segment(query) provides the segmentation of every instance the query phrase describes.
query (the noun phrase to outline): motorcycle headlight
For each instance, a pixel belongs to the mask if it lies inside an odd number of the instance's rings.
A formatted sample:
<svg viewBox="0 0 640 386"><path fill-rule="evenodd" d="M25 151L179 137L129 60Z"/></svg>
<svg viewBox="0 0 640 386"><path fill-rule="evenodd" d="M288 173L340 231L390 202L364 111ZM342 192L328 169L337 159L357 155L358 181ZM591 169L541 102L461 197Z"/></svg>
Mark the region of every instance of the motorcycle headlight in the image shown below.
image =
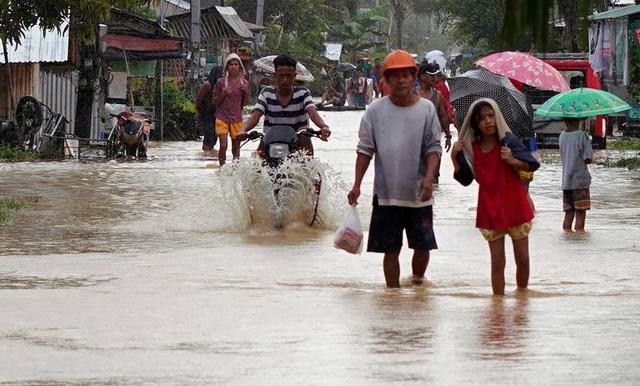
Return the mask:
<svg viewBox="0 0 640 386"><path fill-rule="evenodd" d="M275 159L283 158L289 155L289 148L288 144L280 143L274 143L269 146L269 157L272 158L277 158Z"/></svg>

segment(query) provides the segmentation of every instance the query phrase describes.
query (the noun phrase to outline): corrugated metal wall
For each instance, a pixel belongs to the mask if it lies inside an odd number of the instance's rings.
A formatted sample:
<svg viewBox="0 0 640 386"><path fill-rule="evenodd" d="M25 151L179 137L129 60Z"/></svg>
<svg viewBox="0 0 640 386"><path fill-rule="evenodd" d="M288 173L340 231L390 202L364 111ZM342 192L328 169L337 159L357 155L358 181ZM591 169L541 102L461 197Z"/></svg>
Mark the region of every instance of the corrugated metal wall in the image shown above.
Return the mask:
<svg viewBox="0 0 640 386"><path fill-rule="evenodd" d="M71 122L67 128L67 132L74 133L77 97L77 71L72 71L58 72L45 70L40 73L40 87L41 95L40 100L54 111L62 114Z"/></svg>
<svg viewBox="0 0 640 386"><path fill-rule="evenodd" d="M27 63L11 64L11 70L12 86L15 104L13 106L11 114L15 114L15 109L18 102L22 96L28 95L32 95L37 92L36 85L32 81L33 79L34 65ZM0 73L0 118L7 119L7 107L9 103L9 93L7 89L7 83L6 70L3 64Z"/></svg>
<svg viewBox="0 0 640 386"><path fill-rule="evenodd" d="M67 127L67 133L74 133L77 98L78 73L70 68L62 68L57 67L49 68L44 64L32 63L11 64L13 92L16 105L22 96L31 95L48 106L55 112L62 113L70 123ZM0 119L8 119L7 110L9 98L6 83L6 76L3 68L0 72ZM99 138L100 120L98 116L98 98L96 97L92 108L91 129L91 138ZM15 114L15 104L11 114Z"/></svg>

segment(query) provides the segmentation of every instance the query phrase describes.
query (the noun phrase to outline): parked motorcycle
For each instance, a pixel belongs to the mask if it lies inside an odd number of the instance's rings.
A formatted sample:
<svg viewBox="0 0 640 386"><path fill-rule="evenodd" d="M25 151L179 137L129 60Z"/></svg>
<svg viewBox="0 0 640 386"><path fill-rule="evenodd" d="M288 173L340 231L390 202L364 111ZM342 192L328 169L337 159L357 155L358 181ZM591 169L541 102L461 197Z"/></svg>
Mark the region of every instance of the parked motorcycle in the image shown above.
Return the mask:
<svg viewBox="0 0 640 386"><path fill-rule="evenodd" d="M31 96L24 96L19 101L16 110L16 120L13 135L16 141L21 141L25 150L39 152L46 151L51 157L64 156L64 138L73 138L73 134L67 133L67 126L69 122L63 114L55 112L48 106Z"/></svg>
<svg viewBox="0 0 640 386"><path fill-rule="evenodd" d="M263 169L271 179L275 202L278 207L274 214L275 228L282 228L283 218L286 214L288 202L292 195L309 194L309 190L304 189L304 184L299 181L312 181L311 192L314 196L309 201L313 207L305 210L309 214L305 220L310 227L318 221L318 207L322 182L321 174L315 172L310 176L293 175L297 173L306 173L305 168L284 168L285 161L297 162L302 167L307 160L299 151L298 135L320 138L321 131L317 131L309 128L297 133L291 126L271 126L265 134L255 131L247 132L247 138L242 146L250 141L263 140ZM285 189L288 194L284 194Z"/></svg>
<svg viewBox="0 0 640 386"><path fill-rule="evenodd" d="M110 114L111 117L117 119L107 139L113 142L114 154L118 156L146 158L150 132L153 121L150 114L142 112L134 113L125 111L118 114Z"/></svg>

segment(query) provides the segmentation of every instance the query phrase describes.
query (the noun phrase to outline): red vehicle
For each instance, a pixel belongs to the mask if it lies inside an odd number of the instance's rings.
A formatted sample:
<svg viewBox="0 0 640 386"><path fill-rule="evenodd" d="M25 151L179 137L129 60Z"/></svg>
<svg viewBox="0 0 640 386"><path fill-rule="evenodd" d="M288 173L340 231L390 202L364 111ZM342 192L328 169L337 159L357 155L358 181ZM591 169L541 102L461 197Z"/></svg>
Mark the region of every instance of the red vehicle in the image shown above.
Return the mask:
<svg viewBox="0 0 640 386"><path fill-rule="evenodd" d="M572 89L582 87L597 89L602 89L600 81L594 73L589 63L587 54L577 53L561 53L557 54L541 54L535 55L557 69L566 79ZM559 135L564 129L564 125L561 119L534 116L534 128L539 148L557 148ZM606 148L607 125L606 116L597 116L587 120L583 130L589 132L592 138L593 148ZM552 91L535 89L525 86L524 92L529 98L534 109L557 93Z"/></svg>

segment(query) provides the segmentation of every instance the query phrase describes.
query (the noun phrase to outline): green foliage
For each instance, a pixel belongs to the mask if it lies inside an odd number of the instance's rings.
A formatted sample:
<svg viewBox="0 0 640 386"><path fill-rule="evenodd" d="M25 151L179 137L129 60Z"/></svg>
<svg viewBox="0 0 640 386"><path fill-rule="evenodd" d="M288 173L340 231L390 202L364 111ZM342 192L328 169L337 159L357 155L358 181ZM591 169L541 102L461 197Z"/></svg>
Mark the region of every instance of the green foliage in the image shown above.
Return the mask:
<svg viewBox="0 0 640 386"><path fill-rule="evenodd" d="M141 106L153 106L155 98L155 79L153 79L142 77L131 77L129 86L133 95L134 105ZM129 105L130 102L127 97L127 102Z"/></svg>
<svg viewBox="0 0 640 386"><path fill-rule="evenodd" d="M511 49L528 52L532 48L538 51L552 51L563 50L574 51L578 49L587 50L587 37L589 21L586 17L596 10L602 10L604 2L593 0L488 0L484 1L466 0L436 0L441 19L447 31L451 33L451 38L461 46L482 48L492 51ZM564 34L551 22L552 12L556 6L565 23Z"/></svg>
<svg viewBox="0 0 640 386"><path fill-rule="evenodd" d="M195 117L196 113L195 104L191 101L190 96L187 90L182 88L180 83L176 81L170 80L164 82L164 119L165 123L164 130L164 140L190 140L196 138L195 125ZM160 134L160 130L155 130L151 132L151 138L155 140L159 139ZM150 93L146 102L150 105L154 105L154 93ZM152 90L155 88L155 80L147 81L147 87Z"/></svg>
<svg viewBox="0 0 640 386"><path fill-rule="evenodd" d="M636 150L640 151L640 138L631 138L633 139L628 139L612 141L608 141L607 148L611 150Z"/></svg>
<svg viewBox="0 0 640 386"><path fill-rule="evenodd" d="M490 50L495 50L498 43L498 35L505 18L504 0L488 0L484 1L468 0L437 0L438 8L441 12L440 17L440 21L444 29L450 34L450 38L461 46L482 48Z"/></svg>
<svg viewBox="0 0 640 386"><path fill-rule="evenodd" d="M619 158L615 158L609 157L602 161L597 163L605 167L611 167L626 168L630 170L635 170L640 169L640 154L635 155L635 156Z"/></svg>
<svg viewBox="0 0 640 386"><path fill-rule="evenodd" d="M617 162L616 166L626 168L630 170L635 170L640 169L640 157L636 156L635 157L631 157L622 159Z"/></svg>
<svg viewBox="0 0 640 386"><path fill-rule="evenodd" d="M36 195L35 197L22 198L18 199L10 198L0 198L0 225L4 225L9 218L11 213L21 209L28 205L37 203L39 199Z"/></svg>
<svg viewBox="0 0 640 386"><path fill-rule="evenodd" d="M353 62L357 61L357 54L366 50L372 52L386 52L386 48L389 38L387 31L389 20L384 16L388 14L388 5L382 5L366 12L350 17L342 23L331 26L329 40L342 42L343 46L343 56Z"/></svg>
<svg viewBox="0 0 640 386"><path fill-rule="evenodd" d="M626 168L630 170L635 170L640 169L640 152L634 155L626 154L610 156L598 163L606 167L613 167ZM607 146L607 150L630 151L640 151L640 138L631 138L629 139L624 139L620 140L608 141Z"/></svg>
<svg viewBox="0 0 640 386"><path fill-rule="evenodd" d="M346 14L355 14L357 10L359 2L358 0L335 1L329 0L279 0L277 1L264 1L264 7L263 18L265 26L270 22L275 22L280 25L285 27L286 31L300 33L307 30L313 30L326 31L330 25L339 20ZM243 20L250 21L256 21L256 2L252 0L226 0L225 5L234 7Z"/></svg>
<svg viewBox="0 0 640 386"><path fill-rule="evenodd" d="M5 144L0 144L0 159L10 161L29 161L34 160L40 158L38 154L34 152L28 152L21 149L17 147L13 147Z"/></svg>
<svg viewBox="0 0 640 386"><path fill-rule="evenodd" d="M634 97L637 102L640 102L640 59L637 53L638 48L635 44L631 44L631 41L636 39L631 38L629 42L629 71L630 75L629 90L630 94Z"/></svg>
<svg viewBox="0 0 640 386"><path fill-rule="evenodd" d="M179 88L176 82L168 81L164 83L164 104L165 110L169 110L168 113L172 110L179 111L186 111L195 112L195 108L193 103L191 101L187 91Z"/></svg>
<svg viewBox="0 0 640 386"><path fill-rule="evenodd" d="M0 39L5 40L9 43L19 42L27 29L39 23L43 30L55 29L59 31L61 22L70 17L72 21L70 31L72 36L91 44L95 41L97 24L100 20L109 20L111 8L115 7L127 10L139 8L150 3L156 2L156 0L58 0L54 1L48 0L0 0Z"/></svg>
<svg viewBox="0 0 640 386"><path fill-rule="evenodd" d="M366 52L375 57L377 52L386 52L388 20L386 16L389 8L385 5L363 13L357 13L359 1L351 0L337 2L332 0L283 0L279 1L265 1L264 10L264 22L266 29L266 40L260 51L262 55L286 53L304 63L311 72L317 75L322 67L328 68L333 65L323 56L325 37L327 42L341 42L343 46L342 60L347 61L355 61L359 54ZM241 0L229 0L224 3L233 7L244 20L255 21L255 1ZM318 80L308 86L312 89L321 90L324 85L323 80L316 76Z"/></svg>
<svg viewBox="0 0 640 386"><path fill-rule="evenodd" d="M505 0L505 14L509 17L505 17L500 36L501 40L506 42L512 44L522 35L529 33L532 38L532 42L537 42L539 46L544 48L547 47L549 27L549 14L550 10L554 5L554 0Z"/></svg>

